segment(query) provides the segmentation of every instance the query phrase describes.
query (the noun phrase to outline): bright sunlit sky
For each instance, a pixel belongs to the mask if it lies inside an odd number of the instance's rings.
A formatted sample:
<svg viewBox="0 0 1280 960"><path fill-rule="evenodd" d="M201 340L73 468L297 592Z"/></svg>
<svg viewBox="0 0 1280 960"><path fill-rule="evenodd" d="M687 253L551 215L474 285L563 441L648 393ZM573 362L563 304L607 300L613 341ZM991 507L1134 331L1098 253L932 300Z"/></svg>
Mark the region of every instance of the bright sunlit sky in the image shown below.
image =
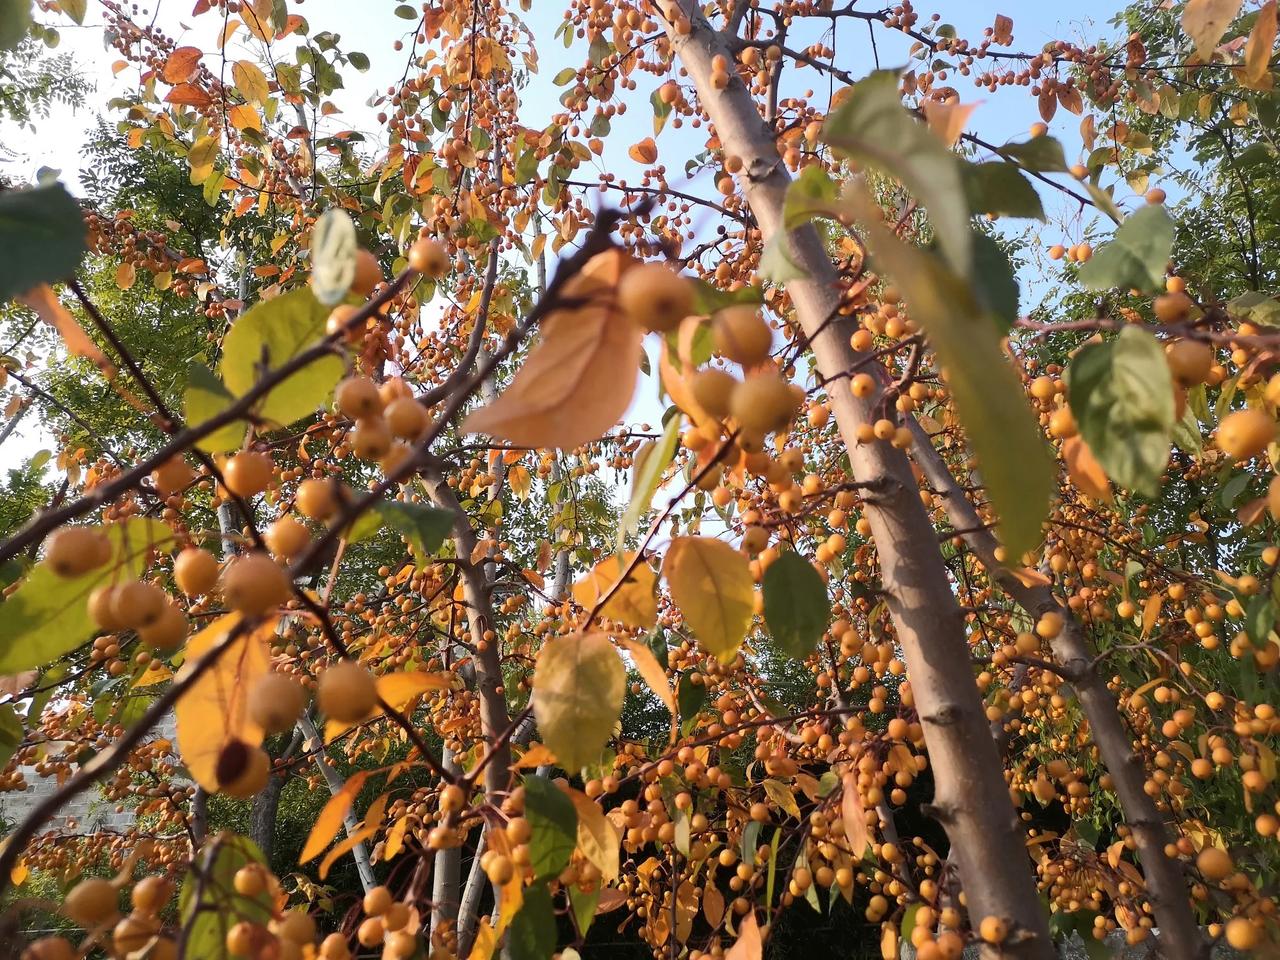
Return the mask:
<svg viewBox="0 0 1280 960"><path fill-rule="evenodd" d="M73 193L80 193L81 147L100 114L115 122L120 117L107 110L106 102L138 81L132 66L113 78L111 66L120 56L102 43L102 10L92 1L84 27L54 20L63 37L58 50L72 52L80 69L97 87L84 104L56 108L49 118L39 120L36 134L0 123L0 142L16 157L0 160L0 171L18 182L33 181L40 167L56 168ZM289 9L307 17L313 34L325 29L340 35L339 48L368 54L372 65L365 74L348 67L344 74L345 88L332 97L340 112L327 120L326 132L355 128L379 143L370 97L398 80L404 71L405 53L394 53L391 45L412 25L392 13L399 0L310 0L302 5L290 0ZM1109 39L1115 31L1107 22L1122 0L1079 0L1072 4L1052 4L1037 0L937 0L916 5L923 18L935 10L963 36L977 42L999 12L1014 18L1014 50L1037 51L1050 39ZM525 126L542 127L560 107L551 78L565 66L580 66L586 58L581 44L567 50L553 32L562 20L562 0L533 0L533 10L523 16L538 42L539 71L522 95ZM991 143L1024 137L1029 126L1039 119L1034 100L1024 87L980 95L967 77L949 77L964 101L980 104L969 125ZM222 18L213 14L191 18L192 0L142 0L140 19L154 18L181 45L195 45L206 52L206 63L217 71L219 60L216 37ZM641 89L627 94L631 108L626 116L616 119L603 157L595 159L596 168L634 177L637 167L626 156L627 147L652 133L648 94L663 79L636 73ZM673 187L708 196L714 192L706 173L692 183L683 182L683 160L704 148L706 131L667 127L657 140ZM1043 245L1076 239L1092 218L1052 191L1041 190L1051 222L1043 228ZM834 38L838 65L857 76L875 68L866 24L852 21ZM33 410L0 450L0 466L12 467L54 441ZM909 39L876 27L880 64L885 67L906 65ZM1066 146L1069 163L1079 152L1078 118L1060 110L1050 129ZM811 69L793 69L784 95L814 88L821 103L829 82ZM637 418L654 419L657 412L651 380L641 382L633 412ZM251 55L246 44L257 43L242 28L227 47L228 61ZM815 35L788 39L795 47L819 38ZM297 41L292 37L272 46L290 51ZM1116 194L1122 201L1132 195L1122 184ZM590 179L583 170L575 179Z"/></svg>

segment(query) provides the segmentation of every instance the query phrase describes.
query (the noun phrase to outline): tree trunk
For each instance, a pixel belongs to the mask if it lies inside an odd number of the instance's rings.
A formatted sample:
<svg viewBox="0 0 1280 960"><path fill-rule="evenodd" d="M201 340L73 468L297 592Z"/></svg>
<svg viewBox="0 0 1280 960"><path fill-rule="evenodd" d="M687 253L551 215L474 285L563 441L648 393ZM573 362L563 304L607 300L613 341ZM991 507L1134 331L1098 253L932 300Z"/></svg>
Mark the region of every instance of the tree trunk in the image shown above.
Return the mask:
<svg viewBox="0 0 1280 960"><path fill-rule="evenodd" d="M271 774L265 788L253 797L250 819L250 837L261 851L265 862L271 862L277 816L281 794L286 780L284 772Z"/></svg>
<svg viewBox="0 0 1280 960"><path fill-rule="evenodd" d="M443 924L456 922L459 918L461 846L453 846L435 851L433 868L432 910L430 920L430 932L433 943ZM442 750L442 767L449 772L457 775L461 770L447 744Z"/></svg>
<svg viewBox="0 0 1280 960"><path fill-rule="evenodd" d="M313 756L331 795L335 795L343 789L344 781L329 764L324 753L323 742L318 730L308 713L304 712L298 722L298 729L303 733L303 745ZM352 850L362 888L366 893L377 885L373 873L366 844L362 841L355 844ZM348 810L344 818L344 829L348 838L358 830L358 823L352 811Z"/></svg>
<svg viewBox="0 0 1280 960"><path fill-rule="evenodd" d="M907 665L936 783L934 814L947 831L975 927L986 916L1003 917L1012 929L1000 955L1048 960L1055 955L1021 831L975 685L961 612L950 588L946 569L906 456L885 442L858 444L855 427L872 419L880 397L857 398L848 389L832 391L831 403L857 482L866 485L864 504L880 560L883 585ZM688 22L667 27L672 46L694 83L726 154L744 161L740 183L765 241L783 231L783 205L790 178L781 166L773 133L763 121L747 88L734 73L727 87L718 91L712 83L712 58L732 53L692 0L672 1ZM850 347L851 323L838 316L837 274L814 227L806 225L788 237L792 258L809 277L786 284L801 327L810 338L817 369L827 379L846 372L864 357Z"/></svg>
<svg viewBox="0 0 1280 960"><path fill-rule="evenodd" d="M931 486L939 492L952 527L964 531L964 542L1001 586L1033 619L1054 611L1062 617L1065 628L1049 643L1062 675L1074 687L1103 762L1112 778L1126 822L1131 829L1145 877L1147 892L1159 930L1161 952L1172 960L1207 960L1210 948L1196 923L1181 866L1164 852L1170 837L1153 799L1145 793L1146 771L1104 677L1095 668L1084 629L1068 607L1058 602L1049 586L1027 586L994 557L998 541L986 528L940 455L934 450L922 428L912 420L911 426L916 436L917 461Z"/></svg>

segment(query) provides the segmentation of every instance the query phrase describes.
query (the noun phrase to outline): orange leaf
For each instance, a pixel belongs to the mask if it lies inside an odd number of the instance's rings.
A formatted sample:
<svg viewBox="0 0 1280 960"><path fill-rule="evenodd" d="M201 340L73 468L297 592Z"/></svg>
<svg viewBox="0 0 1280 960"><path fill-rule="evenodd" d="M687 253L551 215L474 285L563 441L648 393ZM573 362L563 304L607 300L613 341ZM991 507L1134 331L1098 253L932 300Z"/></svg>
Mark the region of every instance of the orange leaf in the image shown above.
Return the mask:
<svg viewBox="0 0 1280 960"><path fill-rule="evenodd" d="M541 338L511 383L492 403L473 412L463 423L464 433L485 433L521 446L570 449L597 438L617 422L632 400L639 371L642 331L618 310L614 292L621 274L635 261L616 248L592 258L580 275L567 282L563 294L566 301L581 304L553 310L543 324Z"/></svg>
<svg viewBox="0 0 1280 960"><path fill-rule="evenodd" d="M128 290L134 285L136 278L136 269L133 263L128 261L123 261L117 266L116 277L116 284L119 289L124 290Z"/></svg>
<svg viewBox="0 0 1280 960"><path fill-rule="evenodd" d="M861 795L858 789L856 775L851 771L845 773L842 780L841 815L846 836L850 844L850 849L855 858L861 858L870 841L865 819L865 810Z"/></svg>
<svg viewBox="0 0 1280 960"><path fill-rule="evenodd" d="M656 695L661 699L673 716L677 713L676 701L666 672L647 645L629 638L621 638L620 641L630 654L637 672Z"/></svg>
<svg viewBox="0 0 1280 960"><path fill-rule="evenodd" d="M98 347L88 336L80 325L62 305L48 285L42 284L16 299L35 311L42 319L56 330L70 353L90 359L103 370L114 373L114 367Z"/></svg>
<svg viewBox="0 0 1280 960"><path fill-rule="evenodd" d="M1013 28L1014 24L1011 18L1005 15L997 15L995 19L992 38L992 43L997 45L1006 46L1013 42Z"/></svg>
<svg viewBox="0 0 1280 960"><path fill-rule="evenodd" d="M209 106L212 102L212 98L206 90L189 83L182 83L172 88L165 98L165 102L174 104L201 107Z"/></svg>
<svg viewBox="0 0 1280 960"><path fill-rule="evenodd" d="M448 673L401 672L379 676L376 681L377 690L382 699L395 711L403 711L415 697L426 691L448 689L452 678Z"/></svg>
<svg viewBox="0 0 1280 960"><path fill-rule="evenodd" d="M738 939L734 944L724 955L726 960L761 960L763 953L763 944L761 934L753 911L749 911L738 924Z"/></svg>
<svg viewBox="0 0 1280 960"><path fill-rule="evenodd" d="M651 136L629 147L628 155L639 164L651 164L656 161L658 154L655 141Z"/></svg>
<svg viewBox="0 0 1280 960"><path fill-rule="evenodd" d="M1112 502L1113 496L1109 479L1084 440L1077 435L1062 441L1062 454L1071 482L1085 495L1106 503Z"/></svg>
<svg viewBox="0 0 1280 960"><path fill-rule="evenodd" d="M220 647L227 647L212 667L206 670L178 701L175 710L179 752L188 770L199 785L212 793L220 787L215 773L218 759L224 747L237 740L249 746L259 746L265 733L248 715L248 694L255 681L270 671L270 651L266 640L274 635L275 618L269 619L251 631L231 636L241 619L238 613L223 615L187 641L185 661L177 676L179 683L208 652Z"/></svg>
<svg viewBox="0 0 1280 960"><path fill-rule="evenodd" d="M1260 10L1246 45L1244 63L1245 76L1250 86L1258 86L1267 74L1273 48L1277 34L1277 0L1269 0Z"/></svg>
<svg viewBox="0 0 1280 960"><path fill-rule="evenodd" d="M241 130L250 129L261 131L262 127L262 121L256 109L251 104L238 104L230 108L228 112L228 120L234 128Z"/></svg>
<svg viewBox="0 0 1280 960"><path fill-rule="evenodd" d="M1145 638L1155 626L1162 608L1163 600L1159 593L1153 593L1147 599L1144 604L1142 619L1142 636Z"/></svg>
<svg viewBox="0 0 1280 960"><path fill-rule="evenodd" d="M361 788L369 775L369 771L361 771L354 774L327 802L314 823L303 849L299 856L298 863L304 863L319 855L335 837Z"/></svg>
<svg viewBox="0 0 1280 960"><path fill-rule="evenodd" d="M170 84L180 84L188 82L196 75L202 53L200 49L190 46L183 46L175 49L169 56L163 65L161 73L164 81Z"/></svg>
<svg viewBox="0 0 1280 960"><path fill-rule="evenodd" d="M927 101L922 107L929 128L950 147L957 143L968 121L978 104L963 104L952 102Z"/></svg>

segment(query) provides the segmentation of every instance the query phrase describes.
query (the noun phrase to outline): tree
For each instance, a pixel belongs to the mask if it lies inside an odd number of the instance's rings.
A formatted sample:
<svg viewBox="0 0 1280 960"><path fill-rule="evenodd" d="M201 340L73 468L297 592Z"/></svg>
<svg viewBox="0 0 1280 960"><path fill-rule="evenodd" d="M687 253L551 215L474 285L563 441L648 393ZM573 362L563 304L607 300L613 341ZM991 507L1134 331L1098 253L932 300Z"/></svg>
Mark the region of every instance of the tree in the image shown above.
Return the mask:
<svg viewBox="0 0 1280 960"><path fill-rule="evenodd" d="M1270 157L1277 5L1215 0L1120 12L1123 36L1020 53L1005 15L975 41L907 4L875 12L823 2L592 0L550 31L521 4L402 5L404 79L375 101L377 136L350 129L332 99L371 59L284 3L197 4L209 46L180 45L155 23L105 0L106 36L139 81L99 140L84 209L56 183L0 193L0 235L15 253L0 271L15 330L35 313L74 364L8 361L17 403L36 402L63 438L61 495L8 530L0 561L17 563L0 618L8 788L29 762L60 787L18 822L0 853L0 885L94 868L109 877L69 883L60 911L119 956L443 956L532 958L585 950L606 921L657 955L754 958L816 916L858 927L886 959L908 938L923 958L1050 957L1063 937L1149 939L1174 960L1207 957L1211 943L1274 950L1275 754L1277 444L1269 182L1251 172ZM1038 119L1028 137L997 146L975 131L955 74L984 90L1028 87ZM60 837L49 828L62 805L95 788L140 817L124 837ZM558 39L583 65L559 71L560 108L541 129L531 102L539 48ZM908 71L849 71L834 46L855 28L903 47ZM279 804L304 779L328 797L299 847ZM1048 125L1078 115L1079 164ZM1035 234L1055 203L1068 205L1059 244ZM1019 298L1033 269L1050 294L1026 314ZM57 937L26 946L28 960L70 955ZM350 853L359 872L334 888L329 872ZM623 144L636 175L608 173ZM799 70L816 70L831 90L816 96ZM176 741L151 734L174 711Z"/></svg>

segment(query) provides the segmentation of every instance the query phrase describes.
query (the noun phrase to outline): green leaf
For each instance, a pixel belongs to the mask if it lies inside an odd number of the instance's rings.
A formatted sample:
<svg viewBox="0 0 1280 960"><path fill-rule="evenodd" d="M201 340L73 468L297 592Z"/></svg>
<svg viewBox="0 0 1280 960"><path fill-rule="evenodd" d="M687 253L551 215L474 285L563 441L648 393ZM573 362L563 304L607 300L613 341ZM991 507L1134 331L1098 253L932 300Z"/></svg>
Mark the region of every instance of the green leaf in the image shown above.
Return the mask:
<svg viewBox="0 0 1280 960"><path fill-rule="evenodd" d="M9 50L15 48L27 34L30 24L31 0L0 0L0 50Z"/></svg>
<svg viewBox="0 0 1280 960"><path fill-rule="evenodd" d="M911 115L902 104L897 74L882 70L853 85L847 99L824 123L822 139L862 164L872 165L901 181L926 210L940 244L953 269L964 275L970 267L970 240L969 217L959 160L935 134Z"/></svg>
<svg viewBox="0 0 1280 960"><path fill-rule="evenodd" d="M1087 191L1090 195L1098 209L1116 223L1121 223L1124 218L1123 213L1115 203L1112 193L1091 181L1086 181L1085 186Z"/></svg>
<svg viewBox="0 0 1280 960"><path fill-rule="evenodd" d="M784 203L784 225L789 231L819 216L841 221L848 210L839 203L839 185L819 166L811 165L804 168L799 175L787 188Z"/></svg>
<svg viewBox="0 0 1280 960"><path fill-rule="evenodd" d="M323 338L328 311L309 289L300 289L263 301L241 315L234 323L224 339L220 371L226 387L237 396L245 394L259 379L265 370L276 369ZM258 412L264 419L283 426L313 412L326 402L344 369L343 361L337 355L323 356L280 383L261 401Z"/></svg>
<svg viewBox="0 0 1280 960"><path fill-rule="evenodd" d="M787 551L769 566L763 577L764 616L776 645L793 658L803 659L811 653L829 621L830 605L825 584L813 566L794 552Z"/></svg>
<svg viewBox="0 0 1280 960"><path fill-rule="evenodd" d="M1041 541L1041 527L1057 489L1057 470L1046 449L1040 428L1027 403L1021 383L1001 351L998 326L983 314L968 286L935 255L903 243L877 221L863 215L864 230L877 257L905 295L913 317L921 325L947 373L949 387L962 425L978 460L981 476L1000 521L1000 536L1012 556L1017 557Z"/></svg>
<svg viewBox="0 0 1280 960"><path fill-rule="evenodd" d="M1263 593L1249 599L1245 612L1244 623L1245 630L1254 647L1260 649L1266 646L1268 636L1276 623L1276 614L1272 599L1268 594Z"/></svg>
<svg viewBox="0 0 1280 960"><path fill-rule="evenodd" d="M79 205L59 182L32 188L0 192L0 248L4 253L0 260L0 303L24 293L41 284L65 280L73 275L86 251L86 230ZM4 28L5 13L0 12L0 37Z"/></svg>
<svg viewBox="0 0 1280 960"><path fill-rule="evenodd" d="M722 289L698 278L689 278L694 288L694 308L697 313L709 315L727 307L743 304L757 305L763 303L763 293L760 287L755 285L744 286L731 290Z"/></svg>
<svg viewBox="0 0 1280 960"><path fill-rule="evenodd" d="M568 888L570 903L579 934L585 935L594 920L595 910L599 902L601 891L598 886L589 892L584 892L575 884L571 884Z"/></svg>
<svg viewBox="0 0 1280 960"><path fill-rule="evenodd" d="M358 71L363 72L367 71L371 65L370 59L366 54L356 51L352 51L347 54L347 59Z"/></svg>
<svg viewBox="0 0 1280 960"><path fill-rule="evenodd" d="M777 231L767 241L761 254L758 271L761 277L781 287L791 280L806 279L809 275L800 265L795 262L788 248L787 233L783 231Z"/></svg>
<svg viewBox="0 0 1280 960"><path fill-rule="evenodd" d="M551 79L554 86L563 86L567 84L577 76L577 72L576 68L570 66L562 69Z"/></svg>
<svg viewBox="0 0 1280 960"><path fill-rule="evenodd" d="M982 304L998 323L1000 334L1007 334L1018 319L1020 303L1019 287L1014 267L1003 247L991 235L975 232L974 245L973 290Z"/></svg>
<svg viewBox="0 0 1280 960"><path fill-rule="evenodd" d="M508 937L507 946L512 960L548 960L555 952L557 937L555 914L551 894L545 884L535 884L524 891L522 907L512 920Z"/></svg>
<svg viewBox="0 0 1280 960"><path fill-rule="evenodd" d="M82 25L87 12L87 0L60 0L59 4L63 12L67 14L76 24Z"/></svg>
<svg viewBox="0 0 1280 960"><path fill-rule="evenodd" d="M536 880L556 877L568 864L576 844L578 817L572 802L566 794L545 777L526 776L523 782L525 789L525 817L529 821L531 832L529 843L530 862Z"/></svg>
<svg viewBox="0 0 1280 960"><path fill-rule="evenodd" d="M697 716L707 701L707 696L705 684L693 684L690 671L680 673L677 683L677 700L682 727L686 729L696 721Z"/></svg>
<svg viewBox="0 0 1280 960"><path fill-rule="evenodd" d="M340 303L349 292L356 273L357 238L355 225L347 211L335 207L325 211L317 220L310 239L311 273L311 288L316 300L328 307L333 307Z"/></svg>
<svg viewBox="0 0 1280 960"><path fill-rule="evenodd" d="M1070 363L1066 375L1070 406L1084 440L1108 476L1121 485L1148 496L1155 495L1169 458L1175 413L1172 378L1161 346L1154 336L1137 326L1126 326L1114 340L1084 346Z"/></svg>
<svg viewBox="0 0 1280 960"><path fill-rule="evenodd" d="M673 105L662 100L659 89L655 89L651 95L650 100L653 110L653 129L655 137L660 134L673 110Z"/></svg>
<svg viewBox="0 0 1280 960"><path fill-rule="evenodd" d="M1172 434L1172 439L1182 450L1196 457L1203 452L1203 439L1201 435L1199 421L1189 405L1184 409L1182 417L1175 422Z"/></svg>
<svg viewBox="0 0 1280 960"><path fill-rule="evenodd" d="M394 12L397 17L408 20L413 20L418 19L419 13L414 7L407 4L400 4L395 8Z"/></svg>
<svg viewBox="0 0 1280 960"><path fill-rule="evenodd" d="M1045 215L1041 199L1031 183L1014 163L994 161L978 164L966 163L962 166L970 213L974 215L992 214L1045 221Z"/></svg>
<svg viewBox="0 0 1280 960"><path fill-rule="evenodd" d="M22 720L16 713L12 703L0 704L0 764L7 764L21 744L24 736L24 728Z"/></svg>
<svg viewBox="0 0 1280 960"><path fill-rule="evenodd" d="M1142 208L1126 219L1116 231L1112 240L1095 252L1092 258L1080 267L1078 274L1081 283L1088 290L1128 289L1133 288L1146 292L1162 290L1174 237L1174 223L1163 205L1152 204Z"/></svg>
<svg viewBox="0 0 1280 960"><path fill-rule="evenodd" d="M669 418L661 437L642 446L635 459L631 498L619 528L618 543L622 544L626 538L638 530L640 520L649 510L655 493L661 483L663 474L673 459L678 446L682 417L678 414Z"/></svg>
<svg viewBox="0 0 1280 960"><path fill-rule="evenodd" d="M439 549L444 539L452 529L455 518L452 512L414 503L407 503L399 501L390 501L377 506L377 513L385 524L407 539L420 565Z"/></svg>
<svg viewBox="0 0 1280 960"><path fill-rule="evenodd" d="M1019 143L1010 143L998 148L996 152L1026 169L1037 172L1046 173L1067 172L1068 168L1061 143L1053 137L1041 136Z"/></svg>
<svg viewBox="0 0 1280 960"><path fill-rule="evenodd" d="M1269 295L1254 291L1247 291L1226 303L1226 309L1234 322L1246 321L1267 326L1280 326L1280 303Z"/></svg>
<svg viewBox="0 0 1280 960"><path fill-rule="evenodd" d="M227 934L232 927L242 921L265 925L272 917L272 905L269 892L265 891L254 897L247 897L236 892L234 882L236 872L250 863L264 864L264 859L258 847L248 838L225 832L207 843L204 850L216 850L212 864L208 864L206 853L202 852L184 880L179 899L180 924L189 928L186 949L189 956L210 960L232 960L226 946ZM208 875L200 878L207 865Z"/></svg>
<svg viewBox="0 0 1280 960"><path fill-rule="evenodd" d="M188 425L198 425L220 413L233 403L235 399L213 372L199 363L191 363L188 369L188 382L184 394L184 414ZM242 446L246 430L246 424L240 420L223 426L198 442L196 447L208 453L225 452L238 449Z"/></svg>
<svg viewBox="0 0 1280 960"><path fill-rule="evenodd" d="M162 546L172 540L172 531L158 520L132 519L123 523L109 525L103 528L112 548L112 558L102 566L79 577L64 578L57 575L43 562L36 565L21 586L0 604L0 674L12 674L45 665L71 651L94 635L98 629L89 616L86 603L90 592L99 585L140 576L146 557L152 546Z"/></svg>

